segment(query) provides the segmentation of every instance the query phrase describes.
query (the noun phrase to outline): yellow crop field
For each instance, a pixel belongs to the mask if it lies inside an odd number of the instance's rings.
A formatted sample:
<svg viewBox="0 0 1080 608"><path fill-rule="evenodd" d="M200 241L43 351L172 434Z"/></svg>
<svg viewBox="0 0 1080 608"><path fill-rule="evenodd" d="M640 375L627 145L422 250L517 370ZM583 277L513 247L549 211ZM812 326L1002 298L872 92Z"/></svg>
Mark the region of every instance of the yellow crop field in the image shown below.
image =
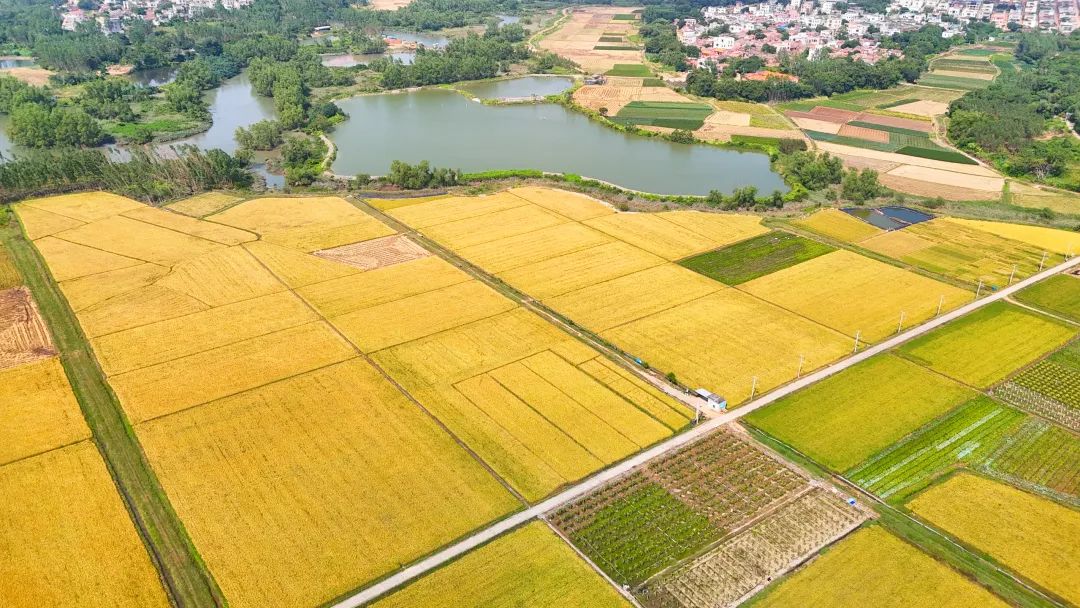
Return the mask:
<svg viewBox="0 0 1080 608"><path fill-rule="evenodd" d="M1080 253L1080 233L1037 226L954 218L947 218L947 221L971 227L1006 238L1016 240L1047 251L1071 256Z"/></svg>
<svg viewBox="0 0 1080 608"><path fill-rule="evenodd" d="M692 211L669 211L654 214L661 218L706 237L712 241L710 248L717 248L766 233L769 229L761 225L761 217L752 215L711 213Z"/></svg>
<svg viewBox="0 0 1080 608"><path fill-rule="evenodd" d="M546 299L664 263L664 259L622 242L612 242L519 267L500 274L501 278L511 285L534 297Z"/></svg>
<svg viewBox="0 0 1080 608"><path fill-rule="evenodd" d="M602 421L601 424L609 425L642 449L668 436L670 432L668 428L626 399L551 351L545 351L523 360L522 365L564 394L572 396L574 400Z"/></svg>
<svg viewBox="0 0 1080 608"><path fill-rule="evenodd" d="M340 316L353 311L390 302L428 291L442 288L471 280L467 274L438 257L430 256L410 261L322 282L298 289L298 293L322 314L330 318Z"/></svg>
<svg viewBox="0 0 1080 608"><path fill-rule="evenodd" d="M851 336L861 330L861 340L874 342L896 333L903 312L903 327L911 327L934 316L940 302L942 313L973 300L974 293L844 250L838 250L741 284L740 289Z"/></svg>
<svg viewBox="0 0 1080 608"><path fill-rule="evenodd" d="M290 292L281 292L170 319L141 325L130 329L96 338L92 342L103 369L111 376L165 362L315 321L317 317L306 304Z"/></svg>
<svg viewBox="0 0 1080 608"><path fill-rule="evenodd" d="M235 196L220 192L207 192L184 199L168 205L168 209L193 217L202 217L219 211L226 207L242 200L240 197Z"/></svg>
<svg viewBox="0 0 1080 608"><path fill-rule="evenodd" d="M676 374L680 381L690 386L703 387L726 397L732 405L748 399L755 375L759 394L796 377L800 356L804 357L804 373L838 359L852 351L852 340L847 337L734 289L725 289L682 305L655 314L601 333L629 353L646 361L655 369Z"/></svg>
<svg viewBox="0 0 1080 608"><path fill-rule="evenodd" d="M33 242L47 262L54 279L58 281L64 281L103 272L140 265L139 260L95 249L50 236Z"/></svg>
<svg viewBox="0 0 1080 608"><path fill-rule="evenodd" d="M233 245L256 240L258 235L250 232L223 225L191 218L184 215L150 207L144 207L130 211L124 212L121 217L133 219L186 234L226 245Z"/></svg>
<svg viewBox="0 0 1080 608"><path fill-rule="evenodd" d="M443 223L423 229L423 233L442 244L455 249L477 245L546 228L570 221L561 216L534 205L525 205L474 217Z"/></svg>
<svg viewBox="0 0 1080 608"><path fill-rule="evenodd" d="M392 229L338 197L305 197L301 198L260 198L247 201L206 218L212 221L256 232L268 242L305 251L312 251L394 234Z"/></svg>
<svg viewBox="0 0 1080 608"><path fill-rule="evenodd" d="M24 201L21 205L33 207L82 222L92 222L108 218L124 212L143 207L141 203L118 195L100 192L85 192Z"/></svg>
<svg viewBox="0 0 1080 608"><path fill-rule="evenodd" d="M630 244L662 257L667 260L675 260L719 246L715 241L687 228L652 213L621 213L588 220L585 224Z"/></svg>
<svg viewBox="0 0 1080 608"><path fill-rule="evenodd" d="M0 466L48 450L54 449L89 437L90 433L72 393L63 369L57 356L0 371Z"/></svg>
<svg viewBox="0 0 1080 608"><path fill-rule="evenodd" d="M610 205L582 194L552 188L530 187L508 189L508 192L520 197L534 204L578 222L600 216L612 214L616 212Z"/></svg>
<svg viewBox="0 0 1080 608"><path fill-rule="evenodd" d="M299 228L281 232L268 233L262 238L267 242L308 252L322 250L395 234L393 230L372 218L367 221L339 226L325 227Z"/></svg>
<svg viewBox="0 0 1080 608"><path fill-rule="evenodd" d="M332 323L363 351L369 353L391 346L426 336L503 312L515 307L515 303L478 281L472 280L352 312L332 319Z"/></svg>
<svg viewBox="0 0 1080 608"><path fill-rule="evenodd" d="M883 608L968 608L974 606L990 608L1005 608L1008 604L947 566L877 526L858 531L780 583L755 605L764 608L776 608L792 606L813 606L821 608L843 608L855 606L871 606Z"/></svg>
<svg viewBox="0 0 1080 608"><path fill-rule="evenodd" d="M173 267L171 273L157 284L189 295L212 306L218 306L275 293L285 289L281 282L241 245L186 260Z"/></svg>
<svg viewBox="0 0 1080 608"><path fill-rule="evenodd" d="M21 203L14 206L16 210L25 233L31 239L37 239L81 226L83 222Z"/></svg>
<svg viewBox="0 0 1080 608"><path fill-rule="evenodd" d="M448 195L435 195L429 196L412 197L395 199L387 199L377 198L365 199L365 202L373 207L382 211L387 211L402 207L420 204L436 200L443 200L449 198L453 198Z"/></svg>
<svg viewBox="0 0 1080 608"><path fill-rule="evenodd" d="M679 430L687 424L693 415L688 408L677 404L654 387L603 357L599 356L580 364L579 368L605 386L618 393L638 407L673 430Z"/></svg>
<svg viewBox="0 0 1080 608"><path fill-rule="evenodd" d="M961 473L925 491L910 502L909 506L916 514L1048 590L1074 604L1080 603L1080 542L1080 512L1027 492L971 474Z"/></svg>
<svg viewBox="0 0 1080 608"><path fill-rule="evenodd" d="M492 195L476 197L452 197L394 209L388 211L389 215L415 228L422 229L444 223L501 211L530 204L524 199L505 192L501 192Z"/></svg>
<svg viewBox="0 0 1080 608"><path fill-rule="evenodd" d="M547 304L583 326L595 331L603 331L696 299L725 288L722 284L675 264L664 264L596 284L546 300Z"/></svg>
<svg viewBox="0 0 1080 608"><path fill-rule="evenodd" d="M208 309L207 305L190 296L159 285L152 285L126 292L85 308L77 313L79 321L86 335L92 338L137 327L143 325L199 312Z"/></svg>
<svg viewBox="0 0 1080 608"><path fill-rule="evenodd" d="M364 361L356 358L139 426L143 444L178 514L230 603L235 608L264 608L320 605L404 564L520 506L511 495L428 417Z"/></svg>
<svg viewBox="0 0 1080 608"><path fill-rule="evenodd" d="M614 241L613 239L591 228L575 222L563 224L456 250L462 257L492 273L501 273L518 267L543 261L550 258L572 253Z"/></svg>
<svg viewBox="0 0 1080 608"><path fill-rule="evenodd" d="M631 605L556 535L541 522L533 522L469 553L450 564L420 579L399 591L372 604L372 608L413 608L423 606L453 606L459 608L518 608L522 606L542 606L546 608L627 608Z"/></svg>
<svg viewBox="0 0 1080 608"><path fill-rule="evenodd" d="M82 442L0 467L0 521L5 522L0 528L0 605L10 608L39 608L43 606L142 608L166 608L170 605L155 570L93 442Z"/></svg>
<svg viewBox="0 0 1080 608"><path fill-rule="evenodd" d="M70 306L77 312L118 296L152 285L169 272L169 268L153 264L146 263L112 271L108 271L61 283L60 287Z"/></svg>
<svg viewBox="0 0 1080 608"><path fill-rule="evenodd" d="M110 382L131 418L136 422L148 420L337 362L355 355L355 351L322 322L315 322L224 346L167 362L110 377Z"/></svg>
<svg viewBox="0 0 1080 608"><path fill-rule="evenodd" d="M10 254L6 248L0 245L0 290L4 290L22 285L23 281L18 269L15 266Z"/></svg>
<svg viewBox="0 0 1080 608"><path fill-rule="evenodd" d="M117 216L90 223L55 235L64 240L139 260L164 265L172 265L182 260L223 248L221 244L121 216Z"/></svg>
<svg viewBox="0 0 1080 608"><path fill-rule="evenodd" d="M313 284L358 273L359 269L349 265L321 258L285 247L260 241L246 244L245 248L260 262L285 284L294 289Z"/></svg>
<svg viewBox="0 0 1080 608"><path fill-rule="evenodd" d="M794 224L820 234L843 242L856 243L886 232L837 209L827 208L819 211L806 218L793 221ZM895 231L896 234L907 232L905 229L901 231Z"/></svg>

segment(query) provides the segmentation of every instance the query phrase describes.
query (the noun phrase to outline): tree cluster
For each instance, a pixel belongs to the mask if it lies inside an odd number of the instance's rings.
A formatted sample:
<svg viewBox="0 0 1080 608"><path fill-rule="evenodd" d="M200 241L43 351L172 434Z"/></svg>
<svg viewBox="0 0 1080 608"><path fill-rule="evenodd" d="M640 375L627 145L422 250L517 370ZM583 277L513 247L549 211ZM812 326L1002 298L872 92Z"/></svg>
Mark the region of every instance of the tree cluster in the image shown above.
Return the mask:
<svg viewBox="0 0 1080 608"><path fill-rule="evenodd" d="M415 165L409 164L395 159L391 164L389 172L382 180L388 183L406 189L413 190L451 186L456 185L460 178L460 171L443 168L432 168L427 161L422 161Z"/></svg>

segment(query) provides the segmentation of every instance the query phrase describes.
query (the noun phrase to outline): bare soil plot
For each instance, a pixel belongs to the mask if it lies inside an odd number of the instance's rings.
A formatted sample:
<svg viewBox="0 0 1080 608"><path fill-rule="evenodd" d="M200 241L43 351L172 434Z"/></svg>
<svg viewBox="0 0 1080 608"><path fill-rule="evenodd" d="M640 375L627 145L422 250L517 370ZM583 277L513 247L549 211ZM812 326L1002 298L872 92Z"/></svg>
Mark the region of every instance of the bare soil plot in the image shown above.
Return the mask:
<svg viewBox="0 0 1080 608"><path fill-rule="evenodd" d="M914 130L928 133L933 131L933 127L931 123L927 121L922 121L890 116L885 116L869 113L862 113L855 120L886 126L895 127Z"/></svg>
<svg viewBox="0 0 1080 608"><path fill-rule="evenodd" d="M879 181L891 189L919 196L934 197L940 196L947 200L959 201L968 200L995 200L1000 197L1000 193L986 190L980 190L902 177L886 173L879 175Z"/></svg>
<svg viewBox="0 0 1080 608"><path fill-rule="evenodd" d="M0 369L14 367L56 354L49 332L28 289L24 287L17 287L0 292Z"/></svg>
<svg viewBox="0 0 1080 608"><path fill-rule="evenodd" d="M735 126L712 123L707 117L704 126L693 132L698 139L713 141L729 141L733 135L741 135L757 137L780 138L802 138L801 132L793 130L784 130L750 126Z"/></svg>
<svg viewBox="0 0 1080 608"><path fill-rule="evenodd" d="M1004 178L962 174L934 168L905 165L889 171L889 175L956 187L992 192L996 195L1000 193L1004 185Z"/></svg>
<svg viewBox="0 0 1080 608"><path fill-rule="evenodd" d="M615 19L616 15L628 13L632 8L606 6L608 7L588 7L575 9L568 20L559 29L543 38L537 45L543 48L573 61L589 72L605 72L618 64L641 63L643 52L639 50L596 50L596 46L604 46L600 41L601 37L614 35L631 34L636 31L638 26L636 21Z"/></svg>
<svg viewBox="0 0 1080 608"><path fill-rule="evenodd" d="M964 78L969 78L981 80L993 80L996 76L996 74L992 73L969 71L935 69L930 72L934 75Z"/></svg>
<svg viewBox="0 0 1080 608"><path fill-rule="evenodd" d="M614 116L627 104L633 101L685 102L692 101L673 90L666 87L653 87L621 85L610 83L603 85L586 85L574 92L574 101L580 105L595 111L606 108L609 116Z"/></svg>
<svg viewBox="0 0 1080 608"><path fill-rule="evenodd" d="M900 166L901 163L859 156L843 154L831 154L838 158L843 162L846 167L860 169L873 169L877 171L881 174Z"/></svg>
<svg viewBox="0 0 1080 608"><path fill-rule="evenodd" d="M845 124L839 129L838 134L843 136L854 137L860 139L881 143L889 143L889 134L888 132Z"/></svg>
<svg viewBox="0 0 1080 608"><path fill-rule="evenodd" d="M913 102L889 108L894 111L910 114L921 115L930 117L944 114L947 111L949 104L944 102L924 100Z"/></svg>
<svg viewBox="0 0 1080 608"><path fill-rule="evenodd" d="M47 85L50 77L54 72L43 68L27 67L14 67L3 70L0 70L0 75L11 76L28 84L39 87Z"/></svg>
<svg viewBox="0 0 1080 608"><path fill-rule="evenodd" d="M317 251L313 254L322 258L339 262L365 270L371 270L416 259L430 255L428 251L403 235L394 235L330 249Z"/></svg>
<svg viewBox="0 0 1080 608"><path fill-rule="evenodd" d="M837 134L844 125L844 123L805 117L800 115L807 113L788 112L788 115L797 126L803 129L833 134Z"/></svg>
<svg viewBox="0 0 1080 608"><path fill-rule="evenodd" d="M831 118L841 120L845 122L853 120L858 120L861 113L853 111L823 106L816 106L809 113L820 118L827 119Z"/></svg>
<svg viewBox="0 0 1080 608"><path fill-rule="evenodd" d="M980 165L967 165L913 156L849 146L819 140L816 144L820 150L840 155L855 156L872 159L894 162L904 165L932 168L955 173L988 177L999 177L999 175L991 169Z"/></svg>

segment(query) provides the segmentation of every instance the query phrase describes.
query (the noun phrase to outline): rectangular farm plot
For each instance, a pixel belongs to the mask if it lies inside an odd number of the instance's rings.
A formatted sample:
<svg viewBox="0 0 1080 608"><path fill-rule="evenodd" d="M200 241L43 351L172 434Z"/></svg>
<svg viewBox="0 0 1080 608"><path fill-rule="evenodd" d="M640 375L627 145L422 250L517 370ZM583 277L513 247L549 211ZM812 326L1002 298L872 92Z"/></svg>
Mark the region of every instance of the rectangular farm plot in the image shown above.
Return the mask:
<svg viewBox="0 0 1080 608"><path fill-rule="evenodd" d="M166 608L170 605L148 554L135 529L105 465L92 442L81 442L0 467L0 522L0 552L4 557L0 565L0 604L12 608L36 608L47 606L142 608L147 607Z"/></svg>
<svg viewBox="0 0 1080 608"><path fill-rule="evenodd" d="M613 242L602 245L547 259L536 263L523 266L502 273L498 276L512 286L534 297L546 299L645 269L664 264L664 259L622 242Z"/></svg>
<svg viewBox="0 0 1080 608"><path fill-rule="evenodd" d="M851 353L852 339L734 289L726 289L601 333L604 337L632 355L644 359L655 369L674 373L685 385L702 387L725 396L731 405L747 400L757 376L756 390L759 394L795 378L803 356L803 374Z"/></svg>
<svg viewBox="0 0 1080 608"><path fill-rule="evenodd" d="M386 213L416 229L422 229L449 222L475 217L528 205L530 201L504 191L489 196L471 197L454 197L435 200L420 204L392 209Z"/></svg>
<svg viewBox="0 0 1080 608"><path fill-rule="evenodd" d="M58 358L54 357L0 371L0 466L88 438L90 434Z"/></svg>
<svg viewBox="0 0 1080 608"><path fill-rule="evenodd" d="M187 258L198 256L225 247L222 244L121 216L115 216L59 233L55 236L70 242L134 259L169 266Z"/></svg>
<svg viewBox="0 0 1080 608"><path fill-rule="evenodd" d="M1080 276L1061 274L1049 278L1018 293L1015 297L1019 301L1080 322Z"/></svg>
<svg viewBox="0 0 1080 608"><path fill-rule="evenodd" d="M359 273L362 269L336 261L322 258L289 248L260 241L247 244L244 247L277 278L290 288L295 289L318 283Z"/></svg>
<svg viewBox="0 0 1080 608"><path fill-rule="evenodd" d="M583 194L551 188L529 187L522 187L507 190L512 194L575 221L582 221L600 216L614 214L615 210L608 204Z"/></svg>
<svg viewBox="0 0 1080 608"><path fill-rule="evenodd" d="M309 252L394 234L392 229L338 197L304 197L300 198L264 198L249 200L207 218L212 221L256 232L268 242Z"/></svg>
<svg viewBox="0 0 1080 608"><path fill-rule="evenodd" d="M948 221L970 227L1002 237L1025 243L1040 250L1071 256L1080 252L1080 233L1037 226L955 218L948 218Z"/></svg>
<svg viewBox="0 0 1080 608"><path fill-rule="evenodd" d="M710 221L710 214L685 212L673 212L669 214L637 213L621 213L588 220L585 224L623 241L669 260L675 260L765 232L758 217L748 221L748 216L715 216L723 219ZM699 218L701 222L700 228L696 222Z"/></svg>
<svg viewBox="0 0 1080 608"><path fill-rule="evenodd" d="M596 380L672 430L679 430L686 426L693 417L689 408L674 401L653 386L623 368L601 356L597 357L579 364L579 369L586 373Z"/></svg>
<svg viewBox="0 0 1080 608"><path fill-rule="evenodd" d="M104 272L122 269L143 264L140 260L77 244L50 236L33 241L36 247L47 262L52 276L56 281L66 281Z"/></svg>
<svg viewBox="0 0 1080 608"><path fill-rule="evenodd" d="M817 212L806 218L793 221L794 224L830 238L843 242L852 243L860 242L871 237L884 233L881 229L855 218L848 214L836 209L828 208Z"/></svg>
<svg viewBox="0 0 1080 608"><path fill-rule="evenodd" d="M122 213L122 217L136 220L184 234L230 246L256 240L259 237L255 233L211 222L203 221L179 214L148 206Z"/></svg>
<svg viewBox="0 0 1080 608"><path fill-rule="evenodd" d="M23 286L0 291L0 370L18 366L51 356L56 353L49 331L28 288Z"/></svg>
<svg viewBox="0 0 1080 608"><path fill-rule="evenodd" d="M715 110L710 105L686 102L663 102L631 101L620 109L612 119L621 124L643 126L651 126L690 130L694 130L701 127L705 118Z"/></svg>
<svg viewBox="0 0 1080 608"><path fill-rule="evenodd" d="M209 309L208 305L189 295L158 285L151 285L118 295L78 311L77 316L86 336L92 338L120 332L141 326L197 313Z"/></svg>
<svg viewBox="0 0 1080 608"><path fill-rule="evenodd" d="M354 359L139 426L139 435L168 495L232 607L320 605L395 569L520 506L510 494L428 417L363 360Z"/></svg>
<svg viewBox="0 0 1080 608"><path fill-rule="evenodd" d="M402 589L372 604L372 608L414 608L420 606L448 605L463 608L517 608L528 605L550 608L629 608L630 604L556 535L541 522L533 522L469 553L446 566L431 573Z"/></svg>
<svg viewBox="0 0 1080 608"><path fill-rule="evenodd" d="M1080 436L1061 427L1038 418L1030 418L1011 438L1005 449L995 455L989 466L992 473L1003 476L1008 480L1020 480L1034 485L1066 502L1080 503Z"/></svg>
<svg viewBox="0 0 1080 608"><path fill-rule="evenodd" d="M240 202L243 198L220 192L207 192L172 203L168 205L169 209L191 217L201 217L218 212L231 205Z"/></svg>
<svg viewBox="0 0 1080 608"><path fill-rule="evenodd" d="M99 191L70 194L23 201L20 206L24 205L82 222L92 222L115 216L124 212L144 207L144 205L133 200L114 194Z"/></svg>
<svg viewBox="0 0 1080 608"><path fill-rule="evenodd" d="M442 244L455 249L477 245L553 226L570 220L535 205L527 205L473 217L439 224L422 229L423 233Z"/></svg>
<svg viewBox="0 0 1080 608"><path fill-rule="evenodd" d="M242 246L235 246L183 261L175 265L167 276L160 280L158 284L188 295L211 306L220 306L283 291L287 288L257 259Z"/></svg>
<svg viewBox="0 0 1080 608"><path fill-rule="evenodd" d="M936 315L939 307L944 312L969 301L973 296L967 291L842 249L740 285L739 289L851 336L858 334L864 342L874 342L896 333L899 326L910 327Z"/></svg>
<svg viewBox="0 0 1080 608"><path fill-rule="evenodd" d="M134 266L95 274L77 279L61 282L59 286L72 309L76 312L101 304L110 299L121 296L152 285L169 272L169 268L152 264L142 264Z"/></svg>
<svg viewBox="0 0 1080 608"><path fill-rule="evenodd" d="M899 347L900 352L911 359L967 384L982 388L996 383L1015 370L1029 364L1073 338L1078 331L1064 322L1002 302L995 302Z"/></svg>
<svg viewBox="0 0 1080 608"><path fill-rule="evenodd" d="M523 266L540 262L555 257L613 242L615 239L582 224L574 222L562 224L469 247L456 250L462 257L490 272L497 274Z"/></svg>
<svg viewBox="0 0 1080 608"><path fill-rule="evenodd" d="M1009 605L952 569L876 525L858 531L792 575L766 591L755 605L764 608L776 608L794 606L814 606L822 608L841 608L855 606L872 606L884 608L908 608L912 606L932 606L936 608L967 608L973 606L1004 608Z"/></svg>
<svg viewBox="0 0 1080 608"><path fill-rule="evenodd" d="M680 261L680 265L706 276L729 285L736 285L833 251L833 247L785 232L772 232L723 248Z"/></svg>
<svg viewBox="0 0 1080 608"><path fill-rule="evenodd" d="M908 504L915 514L980 551L1070 603L1080 603L1080 580L1075 576L1080 569L1080 545L1075 540L1080 537L1080 512L1027 492L971 474L961 473L923 492Z"/></svg>
<svg viewBox="0 0 1080 608"><path fill-rule="evenodd" d="M884 449L918 428L975 396L974 391L906 360L890 355L879 355L751 414L746 418L751 424L801 451L834 471L842 472Z"/></svg>
<svg viewBox="0 0 1080 608"><path fill-rule="evenodd" d="M33 240L38 239L81 226L84 222L22 203L18 203L12 206L16 211L26 236Z"/></svg>

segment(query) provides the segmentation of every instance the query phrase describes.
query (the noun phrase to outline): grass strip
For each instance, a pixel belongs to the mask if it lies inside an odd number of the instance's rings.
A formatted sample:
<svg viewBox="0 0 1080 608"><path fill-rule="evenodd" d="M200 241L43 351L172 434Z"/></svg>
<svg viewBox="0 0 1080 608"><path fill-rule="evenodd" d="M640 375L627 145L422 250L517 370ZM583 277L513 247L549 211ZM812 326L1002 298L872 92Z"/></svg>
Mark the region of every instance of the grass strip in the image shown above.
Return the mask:
<svg viewBox="0 0 1080 608"><path fill-rule="evenodd" d="M642 64L615 64L612 69L606 72L606 75L613 76L636 77L646 78L654 76L648 67Z"/></svg>
<svg viewBox="0 0 1080 608"><path fill-rule="evenodd" d="M831 246L790 233L774 231L729 246L680 261L682 266L728 285L737 285L834 251Z"/></svg>
<svg viewBox="0 0 1080 608"><path fill-rule="evenodd" d="M97 446L174 603L181 608L226 606L225 598L196 550L147 461L132 427L97 363L73 313L48 271L47 266L34 247L20 232L16 222L11 221L0 229L0 235L33 295L51 332L70 383Z"/></svg>

